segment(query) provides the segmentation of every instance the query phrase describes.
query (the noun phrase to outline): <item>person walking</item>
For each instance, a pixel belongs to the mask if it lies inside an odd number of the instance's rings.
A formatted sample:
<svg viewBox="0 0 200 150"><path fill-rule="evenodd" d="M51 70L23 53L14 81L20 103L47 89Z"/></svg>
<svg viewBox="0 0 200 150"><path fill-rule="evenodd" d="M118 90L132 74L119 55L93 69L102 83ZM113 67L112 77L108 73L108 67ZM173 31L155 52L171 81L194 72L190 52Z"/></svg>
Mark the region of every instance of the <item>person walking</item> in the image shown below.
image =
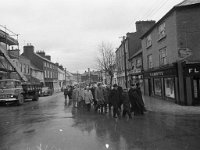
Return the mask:
<svg viewBox="0 0 200 150"><path fill-rule="evenodd" d="M136 89L141 102L142 102L143 107L143 111L147 111L145 107L144 101L143 100L142 93L140 87L140 83L138 81L136 84Z"/></svg>
<svg viewBox="0 0 200 150"><path fill-rule="evenodd" d="M107 109L109 102L109 88L106 86L104 87L103 88L104 101L104 105L103 103L105 113L107 113Z"/></svg>
<svg viewBox="0 0 200 150"><path fill-rule="evenodd" d="M112 91L111 89L110 97L111 103L113 107L113 117L116 118L118 117L119 119L120 117L119 105L121 100L121 95L119 91L118 92L118 88L117 84L114 84L113 87Z"/></svg>
<svg viewBox="0 0 200 150"><path fill-rule="evenodd" d="M78 98L77 94L78 96L78 91L76 85L72 93L73 108L74 106L76 109L77 106L77 102Z"/></svg>
<svg viewBox="0 0 200 150"><path fill-rule="evenodd" d="M123 102L122 100L123 104L123 111L122 116L125 117L126 115L126 113L129 117L130 120L132 118L130 108L130 102L129 98L128 91L127 89L124 89L122 94L122 98Z"/></svg>
<svg viewBox="0 0 200 150"><path fill-rule="evenodd" d="M140 115L144 114L143 103L141 100L141 99L136 88L137 88L136 85L137 84L132 84L130 89L128 93L129 94L129 98L131 103L131 111L134 112L134 115Z"/></svg>
<svg viewBox="0 0 200 150"><path fill-rule="evenodd" d="M97 107L96 105L95 111L99 110L98 109L101 111L102 114L103 112L104 96L103 93L102 85L103 84L99 83L98 82L97 87L95 91L95 98L97 102Z"/></svg>
<svg viewBox="0 0 200 150"><path fill-rule="evenodd" d="M90 111L91 107L91 104L93 99L92 92L91 92L89 87L87 86L85 91L84 92L84 98L87 110L88 111Z"/></svg>
<svg viewBox="0 0 200 150"><path fill-rule="evenodd" d="M119 110L121 113L121 107L123 103L122 97L123 89L121 86L117 86L117 89L120 95L120 99L121 97L119 104Z"/></svg>

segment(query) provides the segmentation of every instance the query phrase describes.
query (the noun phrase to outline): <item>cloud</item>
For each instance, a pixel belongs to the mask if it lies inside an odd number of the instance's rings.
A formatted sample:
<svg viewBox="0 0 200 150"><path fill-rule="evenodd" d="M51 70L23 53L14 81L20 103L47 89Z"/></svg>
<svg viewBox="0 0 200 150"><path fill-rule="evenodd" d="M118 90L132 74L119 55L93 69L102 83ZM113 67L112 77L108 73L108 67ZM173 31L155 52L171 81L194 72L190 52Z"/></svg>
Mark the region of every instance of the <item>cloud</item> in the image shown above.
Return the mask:
<svg viewBox="0 0 200 150"><path fill-rule="evenodd" d="M114 48L118 47L121 41L120 36L126 35L126 33L135 31L135 20L157 19L165 13L174 5L182 0L176 0L167 2L165 6L153 16L146 18L151 10L158 10L159 6L164 1L160 0L150 0L152 1L144 0L16 0L18 1L11 0L1 1L0 12L1 24L6 26L15 32L20 34L19 38L21 47L27 43L32 43L35 47L36 50L44 50L46 53L51 55L54 62L58 62L71 71L76 72L76 70L84 70L89 67L94 68L97 55L97 47L102 41L111 42Z"/></svg>

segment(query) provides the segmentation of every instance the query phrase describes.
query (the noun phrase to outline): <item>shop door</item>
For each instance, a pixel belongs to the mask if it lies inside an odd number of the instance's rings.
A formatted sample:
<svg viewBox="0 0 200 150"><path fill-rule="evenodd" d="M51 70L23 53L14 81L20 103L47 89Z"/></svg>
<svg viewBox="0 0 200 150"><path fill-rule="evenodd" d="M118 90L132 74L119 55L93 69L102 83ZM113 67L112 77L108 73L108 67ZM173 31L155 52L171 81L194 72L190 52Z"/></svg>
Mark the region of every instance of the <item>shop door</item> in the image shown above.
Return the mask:
<svg viewBox="0 0 200 150"><path fill-rule="evenodd" d="M193 104L196 105L196 104L200 104L200 79L198 78L194 78L193 81L193 96L194 100Z"/></svg>

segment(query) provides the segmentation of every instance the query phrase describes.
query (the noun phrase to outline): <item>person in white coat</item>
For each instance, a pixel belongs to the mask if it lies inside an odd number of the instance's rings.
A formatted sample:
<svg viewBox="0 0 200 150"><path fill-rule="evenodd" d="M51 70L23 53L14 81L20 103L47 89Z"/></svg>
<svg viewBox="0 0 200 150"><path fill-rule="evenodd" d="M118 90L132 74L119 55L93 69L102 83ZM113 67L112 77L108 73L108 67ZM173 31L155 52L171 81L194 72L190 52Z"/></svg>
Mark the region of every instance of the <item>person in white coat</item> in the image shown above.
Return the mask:
<svg viewBox="0 0 200 150"><path fill-rule="evenodd" d="M86 106L88 111L90 111L91 107L91 104L93 100L93 96L91 91L90 90L89 86L87 86L85 91L84 92L84 98Z"/></svg>

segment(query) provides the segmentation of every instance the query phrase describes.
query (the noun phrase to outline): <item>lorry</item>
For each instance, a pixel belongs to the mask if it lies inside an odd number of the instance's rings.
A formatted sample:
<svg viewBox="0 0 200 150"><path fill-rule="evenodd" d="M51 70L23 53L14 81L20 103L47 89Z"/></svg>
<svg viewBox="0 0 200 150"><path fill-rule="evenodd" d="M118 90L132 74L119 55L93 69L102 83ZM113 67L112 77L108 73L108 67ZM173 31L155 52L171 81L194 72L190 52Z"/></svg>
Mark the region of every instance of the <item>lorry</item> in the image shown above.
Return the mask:
<svg viewBox="0 0 200 150"><path fill-rule="evenodd" d="M39 99L39 91L41 90L42 86L40 84L26 83L27 82L22 83L20 80L12 79L2 79L4 80L0 80L0 102L3 102L7 104L12 103L16 103L17 105L21 105L23 104L25 99L32 99L32 101L38 101Z"/></svg>

